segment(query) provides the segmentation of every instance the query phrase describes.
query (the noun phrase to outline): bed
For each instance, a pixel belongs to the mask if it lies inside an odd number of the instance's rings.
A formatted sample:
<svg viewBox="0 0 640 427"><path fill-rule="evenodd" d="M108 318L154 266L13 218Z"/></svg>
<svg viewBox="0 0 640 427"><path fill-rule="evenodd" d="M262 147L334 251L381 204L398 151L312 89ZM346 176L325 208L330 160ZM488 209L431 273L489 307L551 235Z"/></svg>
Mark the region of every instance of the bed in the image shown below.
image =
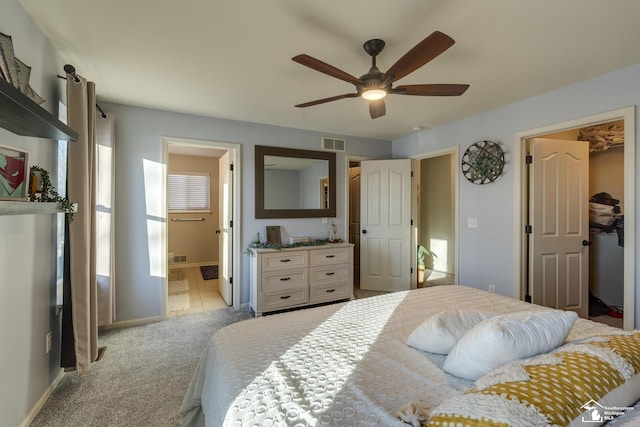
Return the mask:
<svg viewBox="0 0 640 427"><path fill-rule="evenodd" d="M640 333L623 331L583 319L572 320L562 344L549 351L507 363L476 379L464 379L444 371L448 356L419 350L406 344L409 336L428 320L453 307L461 312L479 310L500 318L525 313L542 316L553 310L464 286L437 286L367 298L242 321L225 327L214 334L197 368L181 407L181 420L184 426L311 426L334 425L370 426L445 425L567 425L579 422L598 410L603 422L623 412L627 418L635 413L631 408L640 398ZM463 369L482 356L483 344L466 350ZM553 390L553 395L545 396L548 390Z"/></svg>

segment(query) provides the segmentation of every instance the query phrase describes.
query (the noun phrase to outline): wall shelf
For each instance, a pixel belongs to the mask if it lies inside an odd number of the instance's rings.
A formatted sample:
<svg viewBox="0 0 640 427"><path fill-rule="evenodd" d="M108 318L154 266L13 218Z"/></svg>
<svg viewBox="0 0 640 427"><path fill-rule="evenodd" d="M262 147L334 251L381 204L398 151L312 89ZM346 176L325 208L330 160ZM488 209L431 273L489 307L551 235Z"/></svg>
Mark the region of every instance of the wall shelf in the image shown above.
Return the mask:
<svg viewBox="0 0 640 427"><path fill-rule="evenodd" d="M75 141L78 137L78 133L57 119L50 113L25 95L5 80L0 77L0 127L4 128L16 134L25 136L45 138L56 140L70 140Z"/></svg>
<svg viewBox="0 0 640 427"><path fill-rule="evenodd" d="M0 201L0 216L5 215L41 214L52 214L63 213L66 211L62 210L57 202L40 202ZM75 213L77 210L77 204L73 204Z"/></svg>

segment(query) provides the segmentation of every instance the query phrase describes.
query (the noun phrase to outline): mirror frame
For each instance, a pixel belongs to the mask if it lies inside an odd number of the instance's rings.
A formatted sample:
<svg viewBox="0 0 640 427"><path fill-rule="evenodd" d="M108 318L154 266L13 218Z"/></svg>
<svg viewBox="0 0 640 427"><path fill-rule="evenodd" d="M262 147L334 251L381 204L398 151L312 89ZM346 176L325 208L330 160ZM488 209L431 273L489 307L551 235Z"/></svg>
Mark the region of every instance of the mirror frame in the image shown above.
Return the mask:
<svg viewBox="0 0 640 427"><path fill-rule="evenodd" d="M255 219L274 218L306 218L329 217L336 217L336 154L332 152L325 152L306 150L266 146L255 146ZM316 159L321 160L327 160L329 163L329 208L325 209L265 209L264 202L264 156L272 156Z"/></svg>

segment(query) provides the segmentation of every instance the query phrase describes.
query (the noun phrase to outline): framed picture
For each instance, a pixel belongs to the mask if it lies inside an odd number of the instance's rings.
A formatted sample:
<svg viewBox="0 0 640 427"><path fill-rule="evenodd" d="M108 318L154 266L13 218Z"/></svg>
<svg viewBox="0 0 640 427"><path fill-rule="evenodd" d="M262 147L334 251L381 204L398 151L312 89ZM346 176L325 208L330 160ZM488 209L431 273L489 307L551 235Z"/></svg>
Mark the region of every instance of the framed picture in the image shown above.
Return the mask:
<svg viewBox="0 0 640 427"><path fill-rule="evenodd" d="M29 172L28 152L14 148L0 145L0 200L27 201Z"/></svg>
<svg viewBox="0 0 640 427"><path fill-rule="evenodd" d="M280 245L281 243L281 231L280 226L266 226L267 243L271 244Z"/></svg>

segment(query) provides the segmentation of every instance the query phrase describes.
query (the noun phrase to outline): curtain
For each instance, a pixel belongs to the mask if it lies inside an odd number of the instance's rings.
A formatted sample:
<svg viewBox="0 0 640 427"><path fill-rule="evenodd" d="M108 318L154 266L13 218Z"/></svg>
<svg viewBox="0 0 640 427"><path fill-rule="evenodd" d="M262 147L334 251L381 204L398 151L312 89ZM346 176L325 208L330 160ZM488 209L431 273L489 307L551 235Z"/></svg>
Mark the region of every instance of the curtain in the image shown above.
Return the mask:
<svg viewBox="0 0 640 427"><path fill-rule="evenodd" d="M114 166L115 144L115 122L113 113L99 114L96 120L96 171L97 175L96 194L97 245L96 250L97 293L98 309L98 326L105 326L111 324L115 319L114 249L114 191L113 193L115 174Z"/></svg>
<svg viewBox="0 0 640 427"><path fill-rule="evenodd" d="M79 374L88 370L90 366L98 357L98 324L96 262L96 192L95 161L96 133L95 84L87 81L80 76L67 75L67 107L68 125L79 133L78 141L68 143L67 198L78 205L78 210L68 228L65 251L65 287L63 309L62 366L66 368L74 368Z"/></svg>

